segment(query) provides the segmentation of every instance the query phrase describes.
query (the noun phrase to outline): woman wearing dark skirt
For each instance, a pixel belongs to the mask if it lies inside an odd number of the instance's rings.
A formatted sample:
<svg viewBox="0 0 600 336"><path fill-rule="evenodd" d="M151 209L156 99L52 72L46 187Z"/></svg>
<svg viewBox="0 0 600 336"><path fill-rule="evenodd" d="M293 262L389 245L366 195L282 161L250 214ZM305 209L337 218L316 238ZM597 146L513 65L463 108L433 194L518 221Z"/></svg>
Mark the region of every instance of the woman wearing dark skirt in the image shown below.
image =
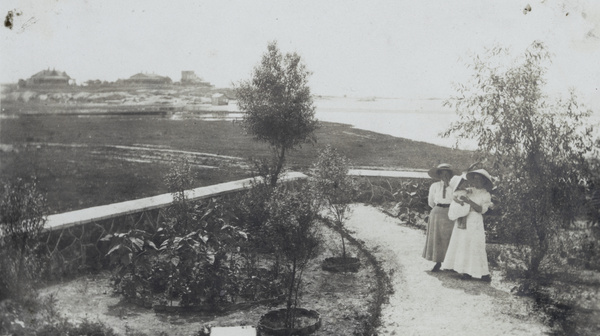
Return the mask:
<svg viewBox="0 0 600 336"><path fill-rule="evenodd" d="M449 180L455 175L459 174L453 170L449 164L441 164L436 167L431 169L428 173L434 180L439 180L430 186L428 198L428 204L432 209L430 213L426 236L426 242L422 257L436 263L431 272L436 272L440 270L441 264L444 260L445 256L454 226L454 222L448 218L448 210L453 197L453 191L449 185Z"/></svg>

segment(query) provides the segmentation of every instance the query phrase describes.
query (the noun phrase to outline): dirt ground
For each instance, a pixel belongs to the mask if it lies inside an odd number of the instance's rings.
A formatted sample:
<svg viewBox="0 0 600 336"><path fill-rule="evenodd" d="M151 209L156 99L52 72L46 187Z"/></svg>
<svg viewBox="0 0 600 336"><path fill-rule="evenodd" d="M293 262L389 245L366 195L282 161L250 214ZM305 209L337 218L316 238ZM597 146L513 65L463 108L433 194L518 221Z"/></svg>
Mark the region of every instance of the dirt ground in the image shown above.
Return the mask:
<svg viewBox="0 0 600 336"><path fill-rule="evenodd" d="M110 272L104 272L81 277L71 281L57 284L43 289L41 293L44 297L52 294L58 314L77 324L85 319L92 322L99 321L111 327L120 335L130 335L135 332L151 336L158 335L162 336L193 335L205 325L225 327L232 326L256 326L260 316L273 309L284 308L284 304L276 307L261 306L221 315L209 315L198 313L179 314L157 313L150 309L143 308L127 302L119 295L114 293L110 283ZM361 269L356 273L332 273L321 270L321 264L324 258L341 255L341 240L339 234L328 228L322 227L324 245L318 257L309 264L303 277L304 289L300 307L317 310L321 314L322 326L313 336L350 335L361 331L369 317L369 308L373 304L377 283L374 268L356 246L347 246L348 254L361 258Z"/></svg>
<svg viewBox="0 0 600 336"><path fill-rule="evenodd" d="M493 279L490 284L476 280L465 281L460 279L457 273L446 271L430 273L433 263L420 257L426 237L422 231L402 226L399 220L386 215L374 207L359 205L354 205L351 219L347 222L347 228L354 232L354 237L364 241L368 247L375 249L375 257L383 262L383 266L391 275L395 292L390 298L389 303L382 306L382 325L377 332L381 335L524 335L543 335L550 330L531 312L532 300L512 295L509 290L514 284L502 282L499 272L492 272Z"/></svg>

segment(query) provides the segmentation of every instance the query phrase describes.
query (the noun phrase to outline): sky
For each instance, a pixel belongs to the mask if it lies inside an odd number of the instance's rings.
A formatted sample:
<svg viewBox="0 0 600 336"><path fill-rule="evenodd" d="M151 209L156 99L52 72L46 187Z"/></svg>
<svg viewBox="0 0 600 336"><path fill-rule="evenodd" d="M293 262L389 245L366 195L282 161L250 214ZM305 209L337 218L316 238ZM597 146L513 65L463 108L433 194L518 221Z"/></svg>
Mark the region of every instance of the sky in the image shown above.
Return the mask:
<svg viewBox="0 0 600 336"><path fill-rule="evenodd" d="M574 87L587 103L600 105L600 0L461 0L447 1L411 0L367 1L345 0L266 1L248 0L243 1L67 0L3 0L0 9L4 16L9 11L15 12L13 29L0 28L0 83L14 82L47 68L64 71L79 83L92 79L113 81L142 72L168 76L178 82L182 70L193 70L197 75L219 87L226 87L250 77L270 41L277 41L282 52L298 52L312 74L309 83L313 93L323 95L373 96L407 98L446 98L453 93L452 83L462 83L471 72L466 65L471 54L481 54L486 47L500 46L509 48L517 55L535 40L544 41L554 56L548 75L549 86L558 93ZM528 4L532 11L524 11Z"/></svg>

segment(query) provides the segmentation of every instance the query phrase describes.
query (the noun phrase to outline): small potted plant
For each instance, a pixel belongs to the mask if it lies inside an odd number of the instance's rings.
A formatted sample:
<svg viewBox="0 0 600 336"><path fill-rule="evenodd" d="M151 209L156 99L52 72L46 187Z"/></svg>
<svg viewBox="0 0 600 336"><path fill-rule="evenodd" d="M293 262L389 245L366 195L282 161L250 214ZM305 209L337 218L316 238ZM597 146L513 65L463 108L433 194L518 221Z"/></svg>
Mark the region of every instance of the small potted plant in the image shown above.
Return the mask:
<svg viewBox="0 0 600 336"><path fill-rule="evenodd" d="M344 228L345 222L351 213L350 203L355 199L358 190L357 183L348 175L349 167L349 160L344 156L340 154L332 147L328 145L320 152L318 159L314 165L314 177L312 181L313 188L321 201L321 207L325 209L340 233L342 245L342 256L326 258L323 264L323 269L328 271L337 272L357 272L360 266L360 260L355 257L351 257L347 255L344 234Z"/></svg>

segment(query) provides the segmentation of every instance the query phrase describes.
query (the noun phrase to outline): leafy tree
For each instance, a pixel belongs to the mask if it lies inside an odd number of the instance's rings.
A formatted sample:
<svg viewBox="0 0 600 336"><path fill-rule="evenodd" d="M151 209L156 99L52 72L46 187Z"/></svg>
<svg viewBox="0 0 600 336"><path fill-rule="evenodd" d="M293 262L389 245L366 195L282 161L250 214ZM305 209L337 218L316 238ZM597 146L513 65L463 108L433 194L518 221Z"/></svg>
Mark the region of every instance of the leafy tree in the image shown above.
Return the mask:
<svg viewBox="0 0 600 336"><path fill-rule="evenodd" d="M592 129L586 126L586 118L591 114L578 104L576 95L571 91L567 98L553 101L544 93L546 71L550 56L543 43L535 42L510 66L502 66L496 61L506 59L507 51L499 47L489 50L485 57L474 57L473 74L468 84L457 86L457 95L445 103L455 109L460 119L445 132L445 136L455 135L459 139L475 139L478 144L478 154L498 176L496 195L500 205L502 229L504 238L520 247L519 254L530 277L538 274L550 251L554 248L562 230L568 227L577 217L584 201L584 183L589 179L589 163L585 158L593 150Z"/></svg>
<svg viewBox="0 0 600 336"><path fill-rule="evenodd" d="M276 42L270 42L259 66L255 67L252 78L237 84L236 93L240 109L245 112L243 121L244 129L258 140L268 143L273 151L273 163L269 172L271 186L275 185L284 165L286 153L306 142L313 140L312 136L319 124L314 116L315 109L308 84L309 72L301 61L301 57L295 53L288 53L283 57Z"/></svg>
<svg viewBox="0 0 600 336"><path fill-rule="evenodd" d="M354 181L348 174L350 164L348 159L344 156L340 154L328 144L320 153L318 158L314 166L315 175L312 183L317 195L323 200L323 206L333 218L334 224L342 230L344 224L351 212L350 204L355 198L359 189ZM342 257L346 259L346 252L344 236L341 233L342 245Z"/></svg>
<svg viewBox="0 0 600 336"><path fill-rule="evenodd" d="M271 198L267 205L270 214L269 222L274 233L272 243L285 262L289 272L286 284L286 304L285 325L288 331L292 330L296 321L296 309L298 304L303 273L310 260L317 256L320 239L320 235L317 228L318 208L313 198L312 193L306 185L302 186L297 190L293 190L284 185L280 185L275 188Z"/></svg>

